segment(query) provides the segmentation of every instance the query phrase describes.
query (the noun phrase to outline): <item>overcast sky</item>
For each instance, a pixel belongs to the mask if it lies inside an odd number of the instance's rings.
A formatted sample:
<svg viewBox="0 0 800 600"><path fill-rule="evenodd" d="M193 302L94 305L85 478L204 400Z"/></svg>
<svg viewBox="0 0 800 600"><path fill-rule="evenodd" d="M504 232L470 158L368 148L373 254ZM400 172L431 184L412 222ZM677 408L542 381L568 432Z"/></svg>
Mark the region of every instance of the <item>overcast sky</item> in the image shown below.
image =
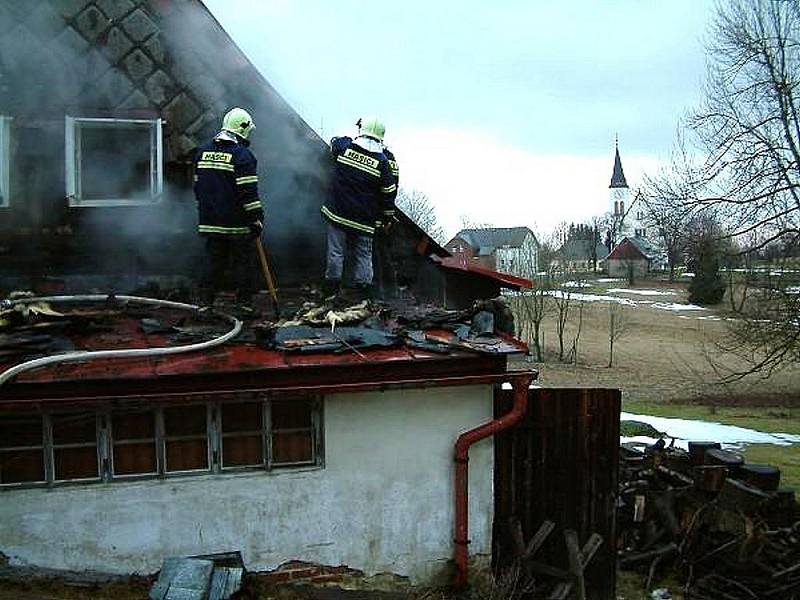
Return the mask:
<svg viewBox="0 0 800 600"><path fill-rule="evenodd" d="M703 41L714 13L711 0L438 1L372 2L354 0L204 0L207 6L266 78L315 130L328 139L334 135L352 134L358 116L377 114L387 125L386 144L397 154L403 187L416 188L430 195L448 236L459 230L463 214L473 221L503 226L526 225L545 235L560 221L582 221L609 210L608 187L613 163L614 139L618 133L624 170L632 187L669 155L679 120L699 100L704 69ZM257 135L268 135L268 128L259 128Z"/></svg>

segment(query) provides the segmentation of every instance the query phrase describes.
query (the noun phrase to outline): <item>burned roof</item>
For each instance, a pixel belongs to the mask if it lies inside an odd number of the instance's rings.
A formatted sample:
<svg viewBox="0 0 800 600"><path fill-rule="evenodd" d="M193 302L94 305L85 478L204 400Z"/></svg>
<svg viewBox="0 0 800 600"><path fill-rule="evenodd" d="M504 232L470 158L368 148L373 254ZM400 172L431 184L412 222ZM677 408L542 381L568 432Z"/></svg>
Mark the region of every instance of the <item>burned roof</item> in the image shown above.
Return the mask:
<svg viewBox="0 0 800 600"><path fill-rule="evenodd" d="M505 246L516 247L521 247L528 235L533 236L533 232L527 227L511 227L509 228L479 228L463 229L456 234L455 238L463 240L469 244L474 250L478 250L484 254L490 253L496 248Z"/></svg>
<svg viewBox="0 0 800 600"><path fill-rule="evenodd" d="M200 389L211 387L251 387L292 388L301 385L344 385L380 374L388 381L467 373L481 364L484 371L504 372L506 355L527 351L525 345L513 338L513 316L501 300L479 303L464 312L398 302L393 304L364 302L340 308L328 302L307 301L289 319L248 321L230 341L181 353L157 354L167 348L197 346L231 332L231 323L240 321L218 310L199 310L192 306L147 299L110 296L105 301L63 298L23 298L8 302L0 314L0 386L4 399L41 398L31 391L44 384L61 390L68 396L115 388L114 396L125 396L151 389L176 392L186 391L189 379ZM10 379L4 375L21 364L60 354L65 360L18 371ZM132 354L93 357L85 352L118 351L122 348L133 350Z"/></svg>

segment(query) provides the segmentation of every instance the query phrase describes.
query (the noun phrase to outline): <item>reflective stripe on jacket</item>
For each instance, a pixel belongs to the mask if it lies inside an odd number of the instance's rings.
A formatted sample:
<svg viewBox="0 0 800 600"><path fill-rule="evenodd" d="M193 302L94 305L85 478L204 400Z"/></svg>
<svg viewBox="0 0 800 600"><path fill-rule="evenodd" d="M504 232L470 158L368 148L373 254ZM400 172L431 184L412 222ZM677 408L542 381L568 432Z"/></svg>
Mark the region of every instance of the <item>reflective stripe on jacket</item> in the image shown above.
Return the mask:
<svg viewBox="0 0 800 600"><path fill-rule="evenodd" d="M198 205L198 233L205 235L248 235L251 231L251 226L258 221L263 223L264 213L258 190L257 161L244 142L217 135L212 141L198 149L194 162L195 170L195 179L194 190Z"/></svg>
<svg viewBox="0 0 800 600"><path fill-rule="evenodd" d="M392 176L389 161L384 153L366 150L348 136L332 139L331 150L335 170L332 193L321 209L323 215L333 223L369 235L374 235L376 222L380 220L385 211L393 210L397 190L397 186Z"/></svg>

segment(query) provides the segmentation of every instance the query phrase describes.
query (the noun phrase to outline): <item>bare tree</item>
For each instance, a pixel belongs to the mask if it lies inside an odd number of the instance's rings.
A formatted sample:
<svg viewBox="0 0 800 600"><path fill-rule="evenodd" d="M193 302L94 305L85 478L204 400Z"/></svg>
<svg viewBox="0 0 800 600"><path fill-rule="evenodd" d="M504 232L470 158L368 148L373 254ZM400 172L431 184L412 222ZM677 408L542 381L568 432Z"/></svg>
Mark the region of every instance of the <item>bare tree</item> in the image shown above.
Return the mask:
<svg viewBox="0 0 800 600"><path fill-rule="evenodd" d="M617 302L609 302L609 322L608 334L609 346L609 358L607 366L610 369L613 365L614 349L615 345L626 332L628 328L628 320L623 305Z"/></svg>
<svg viewBox="0 0 800 600"><path fill-rule="evenodd" d="M726 226L725 236L741 240L751 232L757 232L758 242L740 251L755 254L775 242L797 249L800 245L800 54L800 2L781 0L732 0L718 5L716 19L708 47L709 71L704 103L688 122L705 157L701 171L692 182L694 190L691 208L714 209ZM760 286L758 302L747 302L724 347L746 361L746 367L727 374L728 379L740 378L755 372L766 374L800 360L800 298L780 286Z"/></svg>
<svg viewBox="0 0 800 600"><path fill-rule="evenodd" d="M478 229L491 228L495 226L489 222L481 221L477 221L468 215L462 214L459 218L461 225L461 229Z"/></svg>
<svg viewBox="0 0 800 600"><path fill-rule="evenodd" d="M676 267L683 262L686 239L686 227L696 210L696 182L697 176L696 169L688 155L683 139L679 132L677 144L668 166L651 176L645 176L644 183L639 195L644 211L644 222L648 228L656 232L655 238L659 240L666 253L670 281L674 280Z"/></svg>
<svg viewBox="0 0 800 600"><path fill-rule="evenodd" d="M438 243L443 244L446 240L444 231L439 222L435 207L429 197L422 191L415 189L407 190L404 188L400 188L396 201L397 206L412 220Z"/></svg>
<svg viewBox="0 0 800 600"><path fill-rule="evenodd" d="M513 298L512 302L519 327L519 335L533 345L534 357L540 363L543 359L543 339L542 324L546 316L550 313L551 305L548 301L552 285L550 272L535 276L534 287L530 290L523 291ZM535 248L529 247L526 252L520 255L520 265L524 272L534 272L541 250L537 252Z"/></svg>
<svg viewBox="0 0 800 600"><path fill-rule="evenodd" d="M565 344L566 330L570 312L570 308L572 300L572 288L567 285L562 273L559 284L555 288L552 293L556 316L556 330L559 346L559 360L563 362L565 359Z"/></svg>
<svg viewBox="0 0 800 600"><path fill-rule="evenodd" d="M578 312L577 324L575 330L575 332L569 354L569 360L573 365L577 365L578 359L579 344L583 325L583 313L586 301L581 297L579 297L577 306ZM578 284L579 290L583 281L579 279Z"/></svg>

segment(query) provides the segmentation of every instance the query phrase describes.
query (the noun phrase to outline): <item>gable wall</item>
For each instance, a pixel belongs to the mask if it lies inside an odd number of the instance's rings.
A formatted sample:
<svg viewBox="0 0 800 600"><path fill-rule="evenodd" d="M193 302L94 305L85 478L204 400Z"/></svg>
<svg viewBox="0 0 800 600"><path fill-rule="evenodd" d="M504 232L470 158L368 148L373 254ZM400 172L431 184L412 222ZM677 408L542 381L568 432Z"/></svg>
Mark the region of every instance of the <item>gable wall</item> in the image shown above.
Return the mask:
<svg viewBox="0 0 800 600"><path fill-rule="evenodd" d="M131 280L151 274L194 275L202 245L194 231L196 216L189 165L194 147L214 134L225 111L236 104L250 109L258 127L251 147L258 158L261 191L267 212L267 238L280 282L305 281L321 272L324 249L324 230L318 210L327 189L327 156L325 145L263 79L198 2L185 0L171 2L135 0L49 0L35 3L7 2L0 4L0 114L11 116L11 207L0 210L0 274L27 278L29 284L42 277L70 274L124 274ZM86 117L157 118L164 119L164 197L157 205L107 208L70 208L65 197L65 115Z"/></svg>

